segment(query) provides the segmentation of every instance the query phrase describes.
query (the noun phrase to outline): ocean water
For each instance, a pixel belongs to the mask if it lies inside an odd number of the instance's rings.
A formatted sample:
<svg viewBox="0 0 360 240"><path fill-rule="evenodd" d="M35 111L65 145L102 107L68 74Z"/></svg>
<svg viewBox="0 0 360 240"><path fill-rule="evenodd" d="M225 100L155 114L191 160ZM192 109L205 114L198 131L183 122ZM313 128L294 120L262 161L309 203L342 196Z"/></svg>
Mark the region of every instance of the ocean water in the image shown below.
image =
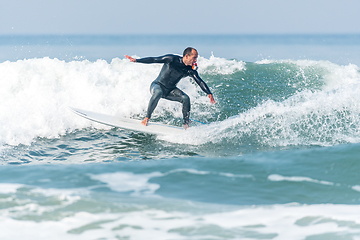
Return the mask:
<svg viewBox="0 0 360 240"><path fill-rule="evenodd" d="M360 49L360 35L256 35L224 36L0 36L0 240L24 239L45 240L52 239L116 240L120 239L193 240L241 239L308 240L360 239ZM162 65L130 63L123 55L127 54L135 57L158 56L168 53L181 54L186 46L196 47L200 55L198 61L200 75L212 91L217 104L211 105L207 97L191 79L184 78L178 86L190 96L192 104L191 118L207 124L195 124L182 135L157 136L109 127L81 118L70 110L69 106L121 117L143 118L150 98L149 87ZM152 121L182 126L181 104L161 99L153 115Z"/></svg>

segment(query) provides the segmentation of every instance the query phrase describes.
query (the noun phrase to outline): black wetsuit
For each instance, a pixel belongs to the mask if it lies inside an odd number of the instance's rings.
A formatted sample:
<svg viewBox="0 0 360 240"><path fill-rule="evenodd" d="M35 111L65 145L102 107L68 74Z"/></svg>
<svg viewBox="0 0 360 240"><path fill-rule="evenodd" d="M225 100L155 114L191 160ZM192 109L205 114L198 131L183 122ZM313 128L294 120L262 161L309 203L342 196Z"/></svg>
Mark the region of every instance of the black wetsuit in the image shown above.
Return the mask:
<svg viewBox="0 0 360 240"><path fill-rule="evenodd" d="M183 116L183 124L189 124L190 106L190 98L182 91L176 87L177 83L183 78L188 76L192 77L201 88L206 94L211 94L210 90L204 81L200 77L197 72L198 71L192 69L192 66L187 66L182 62L182 57L175 55L169 54L164 56L156 57L149 57L138 59L136 59L136 62L143 63L162 63L164 64L159 75L152 83L150 87L150 91L152 94L148 107L146 117L150 118L152 113L156 107L158 102L160 98L164 98L172 101L176 101L181 102L183 106L182 110Z"/></svg>

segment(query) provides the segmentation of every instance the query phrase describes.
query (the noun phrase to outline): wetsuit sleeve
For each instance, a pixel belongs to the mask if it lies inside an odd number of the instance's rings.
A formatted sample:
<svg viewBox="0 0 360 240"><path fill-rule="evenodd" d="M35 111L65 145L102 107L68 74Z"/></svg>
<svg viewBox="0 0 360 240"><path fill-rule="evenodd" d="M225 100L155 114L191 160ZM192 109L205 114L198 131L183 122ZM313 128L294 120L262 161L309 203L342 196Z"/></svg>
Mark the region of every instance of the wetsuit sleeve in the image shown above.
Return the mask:
<svg viewBox="0 0 360 240"><path fill-rule="evenodd" d="M198 74L198 72L193 70L191 70L190 75L196 82L200 87L207 95L212 94L209 88L206 83L202 80Z"/></svg>
<svg viewBox="0 0 360 240"><path fill-rule="evenodd" d="M154 63L168 63L172 61L173 60L173 56L171 55L163 55L165 56L155 57L148 57L137 59L136 58L136 62L149 64Z"/></svg>

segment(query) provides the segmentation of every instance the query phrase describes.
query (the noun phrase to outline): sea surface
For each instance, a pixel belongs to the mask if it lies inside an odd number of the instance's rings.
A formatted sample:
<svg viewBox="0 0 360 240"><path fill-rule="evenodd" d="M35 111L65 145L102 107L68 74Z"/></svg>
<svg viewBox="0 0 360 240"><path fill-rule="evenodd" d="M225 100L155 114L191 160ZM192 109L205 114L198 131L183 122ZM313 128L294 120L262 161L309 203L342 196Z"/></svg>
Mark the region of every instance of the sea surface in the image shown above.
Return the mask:
<svg viewBox="0 0 360 240"><path fill-rule="evenodd" d="M360 236L360 35L143 35L74 35L24 36L0 36L0 240L57 240L248 240L357 240ZM157 56L169 53L180 54L188 45L197 48L199 73L213 93L216 103L212 105L206 95L192 79L185 78L177 86L191 97L193 125L182 134L159 136L114 128L92 122L73 113L68 107L73 107L116 116L140 119L144 117L150 96L149 87L160 71L162 64L142 64L129 62L123 55L136 57ZM181 104L160 99L151 121L181 126L182 121Z"/></svg>

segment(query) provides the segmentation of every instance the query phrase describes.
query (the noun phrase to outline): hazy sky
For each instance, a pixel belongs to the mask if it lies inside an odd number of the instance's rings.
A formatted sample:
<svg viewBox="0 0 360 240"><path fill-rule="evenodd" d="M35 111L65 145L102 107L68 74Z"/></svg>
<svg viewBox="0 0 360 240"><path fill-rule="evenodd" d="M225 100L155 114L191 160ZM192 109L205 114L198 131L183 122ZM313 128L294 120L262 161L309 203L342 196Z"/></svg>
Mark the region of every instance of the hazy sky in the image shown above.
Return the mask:
<svg viewBox="0 0 360 240"><path fill-rule="evenodd" d="M120 0L0 0L0 34L149 34L246 34L311 33L360 33L360 0L355 0L180 0L176 1L166 0L130 0L126 1Z"/></svg>

